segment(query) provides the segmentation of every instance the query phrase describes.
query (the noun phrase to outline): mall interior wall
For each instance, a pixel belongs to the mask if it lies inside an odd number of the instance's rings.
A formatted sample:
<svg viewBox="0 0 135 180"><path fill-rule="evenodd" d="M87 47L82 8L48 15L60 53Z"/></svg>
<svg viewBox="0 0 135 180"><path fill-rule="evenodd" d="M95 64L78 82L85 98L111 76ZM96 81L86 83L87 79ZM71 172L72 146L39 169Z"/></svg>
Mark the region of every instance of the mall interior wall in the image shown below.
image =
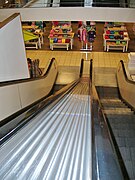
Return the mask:
<svg viewBox="0 0 135 180"><path fill-rule="evenodd" d="M4 20L5 19L15 13L20 13L21 15L21 20L24 21L53 21L57 20L62 21L68 20L69 21L77 21L82 20L87 21L91 21L112 22L135 22L135 8L119 8L95 7L49 7L47 8L28 8L0 9L0 21Z"/></svg>

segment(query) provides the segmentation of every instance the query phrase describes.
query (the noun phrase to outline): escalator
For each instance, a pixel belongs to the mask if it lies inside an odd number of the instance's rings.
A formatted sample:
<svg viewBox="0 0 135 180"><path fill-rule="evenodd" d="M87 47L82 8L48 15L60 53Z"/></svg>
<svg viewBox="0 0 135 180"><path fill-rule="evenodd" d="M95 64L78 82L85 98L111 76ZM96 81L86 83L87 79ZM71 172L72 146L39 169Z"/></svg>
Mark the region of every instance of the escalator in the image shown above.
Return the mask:
<svg viewBox="0 0 135 180"><path fill-rule="evenodd" d="M64 96L62 99L57 102L54 101L48 108L44 110L29 123L10 139L10 141L4 144L0 151L1 156L0 161L3 165L0 170L0 177L4 179L15 179L18 175L19 179L63 179L76 177L75 179L79 179L78 177L82 177L87 180L86 175L90 177L91 175L90 168L91 170L91 156L90 149L91 151L90 130L90 100L88 95L89 93L88 82L85 78L85 81L81 80L81 82L74 87L73 90ZM79 157L79 161L75 161L75 156ZM16 154L13 157L12 154ZM81 147L85 147L84 149ZM22 156L22 158L18 157Z"/></svg>
<svg viewBox="0 0 135 180"><path fill-rule="evenodd" d="M87 179L87 177L91 177L91 161L92 163L91 154L91 128L90 96L90 83L89 78L82 78L76 81L65 87L54 95L52 95L38 105L33 108L38 110L38 114L32 116L32 120L23 125L18 131L14 130L15 133L7 140L3 143L0 149L0 163L4 165L0 167L0 179L17 179L18 176L20 180L21 179L81 179L79 178ZM26 117L31 112L27 112L25 115ZM6 137L2 136L1 141ZM1 127L1 131L5 129Z"/></svg>
<svg viewBox="0 0 135 180"><path fill-rule="evenodd" d="M101 112L98 114L99 108L97 99L91 95L92 86L91 81L92 77L92 73L90 72L90 76L86 76L82 73L84 72L81 67L80 74L80 78L55 93L34 106L19 116L14 120L21 120L12 130L0 138L1 145L0 148L0 164L3 164L0 168L0 178L5 180L10 179L32 179L45 179L49 180L56 179L66 180L67 179L76 180L81 179L86 180L99 179L112 180L116 179L120 180L124 179L121 172L114 149L113 148L103 116L101 116ZM4 126L1 126L0 131L4 131ZM91 67L92 63L91 62L89 70L92 71Z"/></svg>
<svg viewBox="0 0 135 180"><path fill-rule="evenodd" d="M117 87L106 87L100 86L96 87L104 113L107 119L107 120L113 140L119 159L124 175L125 179L135 179L135 112L131 105L129 105L129 102L133 104L132 98L134 101L135 94L133 89L135 89L135 83L127 79L126 81L127 77L121 72L125 72L124 67L125 66L120 65L118 69L117 75L119 88ZM121 90L121 95L120 93Z"/></svg>

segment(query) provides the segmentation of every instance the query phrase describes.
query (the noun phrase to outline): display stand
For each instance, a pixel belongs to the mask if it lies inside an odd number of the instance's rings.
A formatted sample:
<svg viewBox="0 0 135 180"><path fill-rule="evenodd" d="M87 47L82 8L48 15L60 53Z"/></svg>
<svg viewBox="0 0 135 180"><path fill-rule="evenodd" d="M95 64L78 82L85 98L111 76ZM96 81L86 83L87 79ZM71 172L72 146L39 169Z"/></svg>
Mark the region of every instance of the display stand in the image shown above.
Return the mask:
<svg viewBox="0 0 135 180"><path fill-rule="evenodd" d="M41 50L42 44L44 44L43 35L44 34L41 29L36 29L39 27L37 26L22 26L23 30L24 40L26 49L33 48L37 49L40 48Z"/></svg>
<svg viewBox="0 0 135 180"><path fill-rule="evenodd" d="M66 48L64 49L69 50L69 48L72 49L73 47L73 43L74 33L72 33L71 23L66 21L67 22L60 22L56 21L54 22L53 23L52 30L50 31L50 35L48 36L50 43L50 49L53 50L55 48Z"/></svg>
<svg viewBox="0 0 135 180"><path fill-rule="evenodd" d="M73 41L74 33L52 33L54 34L50 34L48 37L50 42L50 49L53 50L55 48L66 48L68 51L70 46L71 50L73 47Z"/></svg>
<svg viewBox="0 0 135 180"><path fill-rule="evenodd" d="M80 43L81 41L81 46L82 46L80 50L84 50L88 51L86 50L92 51L93 45L94 40L96 36L96 29L95 22L88 22L90 23L86 22L84 25L83 21L81 24L79 20L78 27L78 36Z"/></svg>
<svg viewBox="0 0 135 180"><path fill-rule="evenodd" d="M128 46L129 40L130 40L125 26L121 25L123 26L117 27L109 27L104 29L103 39L104 41L104 51L108 51L107 52L110 50L122 50L123 52L127 52L128 48Z"/></svg>
<svg viewBox="0 0 135 180"><path fill-rule="evenodd" d="M25 30L23 30L23 34L25 46L26 49L32 48L36 49L41 48L41 44L39 36L35 35L32 33Z"/></svg>

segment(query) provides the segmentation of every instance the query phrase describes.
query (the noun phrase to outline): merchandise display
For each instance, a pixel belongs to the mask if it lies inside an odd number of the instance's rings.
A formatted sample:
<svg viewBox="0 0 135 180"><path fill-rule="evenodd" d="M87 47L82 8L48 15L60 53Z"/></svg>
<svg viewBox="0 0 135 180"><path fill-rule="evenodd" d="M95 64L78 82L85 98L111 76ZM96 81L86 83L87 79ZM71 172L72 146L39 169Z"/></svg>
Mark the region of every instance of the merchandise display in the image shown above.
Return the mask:
<svg viewBox="0 0 135 180"><path fill-rule="evenodd" d="M38 49L38 48L40 45L40 40L38 36L33 34L34 33L29 32L25 30L23 30L23 34L25 46L26 50L28 48L33 48Z"/></svg>
<svg viewBox="0 0 135 180"><path fill-rule="evenodd" d="M40 27L34 24L36 23L33 24L33 22L30 26L28 25L22 26L24 39L26 49L30 48L34 48L38 49L39 47L41 50L41 47L44 42L43 37L43 33L42 29L38 28Z"/></svg>
<svg viewBox="0 0 135 180"><path fill-rule="evenodd" d="M78 36L79 40L82 44L82 46L81 50L92 50L92 43L93 43L96 36L96 28L95 24L96 26L95 22L85 22L87 23L82 22L82 24L79 20L78 25Z"/></svg>
<svg viewBox="0 0 135 180"><path fill-rule="evenodd" d="M129 44L133 44L133 38L135 38L131 35L133 34L134 24L124 23L126 24L120 23L109 23L89 21L80 21L76 22L64 21L43 21L45 24L43 29L40 24L40 20L39 22L34 21L36 22L22 22L22 26L23 30L30 32L34 35L38 35L40 37L39 41L40 43L39 44L37 39L33 40L31 39L26 42L25 40L25 44L26 48L52 50L56 48L59 50L63 48L63 50L73 50L102 51L115 51L119 50L125 52L129 51L133 51L133 47ZM38 25L42 28L41 30ZM130 36L130 41L129 39Z"/></svg>
<svg viewBox="0 0 135 180"><path fill-rule="evenodd" d="M105 26L103 37L104 43L104 51L108 51L107 52L111 49L116 50L122 50L124 52L128 50L128 44L130 39L129 38L128 33L126 27L122 24L123 25L119 24L111 24L111 26L107 25L108 26Z"/></svg>
<svg viewBox="0 0 135 180"><path fill-rule="evenodd" d="M63 21L57 22L59 21L53 21L52 24L52 28L48 37L49 39L50 45L50 49L53 50L53 48L66 48L68 51L70 46L71 50L73 47L73 41L74 33L72 31L71 22L65 22L67 21L61 22Z"/></svg>

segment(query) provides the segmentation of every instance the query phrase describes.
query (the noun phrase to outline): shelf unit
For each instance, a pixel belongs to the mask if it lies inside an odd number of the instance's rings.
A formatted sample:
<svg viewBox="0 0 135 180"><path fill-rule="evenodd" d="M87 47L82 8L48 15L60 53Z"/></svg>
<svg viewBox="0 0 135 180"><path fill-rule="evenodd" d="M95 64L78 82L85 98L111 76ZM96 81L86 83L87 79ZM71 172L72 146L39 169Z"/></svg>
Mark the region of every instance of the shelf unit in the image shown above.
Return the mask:
<svg viewBox="0 0 135 180"><path fill-rule="evenodd" d="M34 26L22 26L24 39L26 49L32 48L36 49L40 48L40 50L43 43L44 43L43 36L44 33L40 30L42 29L36 29L39 27L37 26L32 27Z"/></svg>
<svg viewBox="0 0 135 180"><path fill-rule="evenodd" d="M130 40L125 26L120 26L122 27L116 27L106 28L105 27L103 36L104 44L104 51L108 51L107 52L112 49L113 50L122 50L124 52L128 50L128 46L129 40Z"/></svg>
<svg viewBox="0 0 135 180"><path fill-rule="evenodd" d="M55 48L66 48L68 51L70 46L71 50L73 46L73 41L74 33L72 33L71 23L69 22L60 22L55 24L57 24L57 26L53 24L52 29L50 32L49 36L48 36L50 43L50 49L53 50Z"/></svg>
<svg viewBox="0 0 135 180"><path fill-rule="evenodd" d="M53 48L66 48L68 51L70 46L71 50L73 46L73 41L74 33L53 33L55 34L50 34L48 38L49 38L50 44L50 49L53 50Z"/></svg>

